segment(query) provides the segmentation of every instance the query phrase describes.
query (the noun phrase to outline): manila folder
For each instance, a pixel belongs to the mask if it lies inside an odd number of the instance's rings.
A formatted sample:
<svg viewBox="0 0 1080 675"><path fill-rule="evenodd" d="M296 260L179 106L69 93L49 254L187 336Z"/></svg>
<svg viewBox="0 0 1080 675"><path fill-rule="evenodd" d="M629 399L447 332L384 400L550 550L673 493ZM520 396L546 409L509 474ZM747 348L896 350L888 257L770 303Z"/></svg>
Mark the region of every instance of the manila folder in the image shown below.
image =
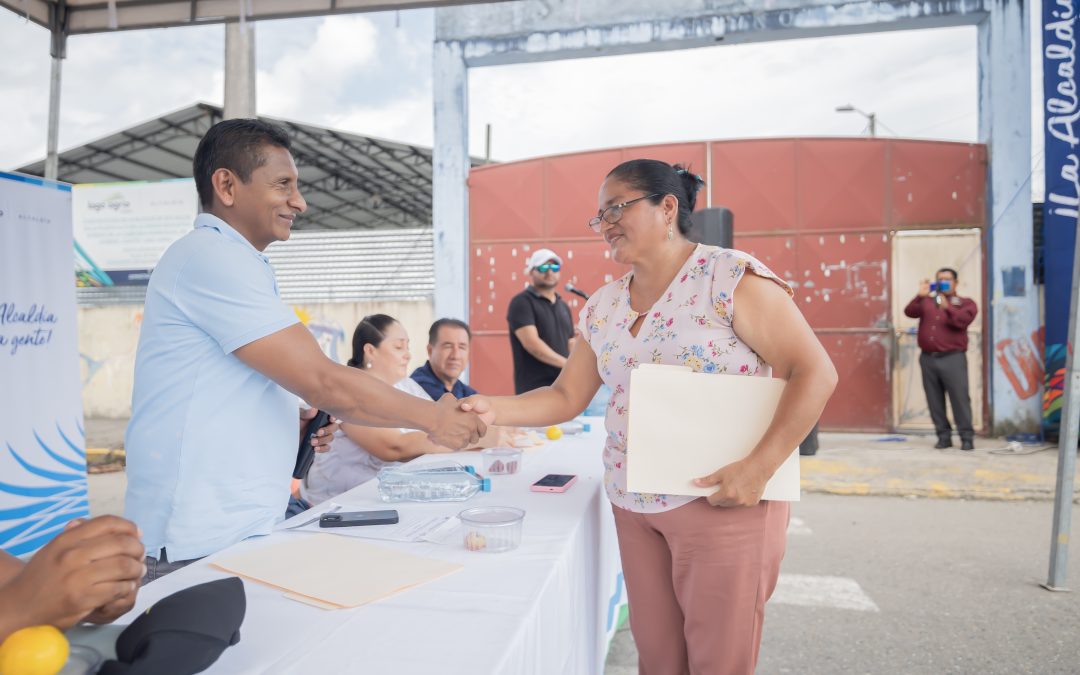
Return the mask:
<svg viewBox="0 0 1080 675"><path fill-rule="evenodd" d="M748 456L771 423L786 383L780 379L750 376L696 373L686 367L643 364L631 373L626 464L628 489L633 492L694 496L708 496L716 489L695 486L692 481ZM767 483L762 500L798 501L800 496L799 456L796 448Z"/></svg>

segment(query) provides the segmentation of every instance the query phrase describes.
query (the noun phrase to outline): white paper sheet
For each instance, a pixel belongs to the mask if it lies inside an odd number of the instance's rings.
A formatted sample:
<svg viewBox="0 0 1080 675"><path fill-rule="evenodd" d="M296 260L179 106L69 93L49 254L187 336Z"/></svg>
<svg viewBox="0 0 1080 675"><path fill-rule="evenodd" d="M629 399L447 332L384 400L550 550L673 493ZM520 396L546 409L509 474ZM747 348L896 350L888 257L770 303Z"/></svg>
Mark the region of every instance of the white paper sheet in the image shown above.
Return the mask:
<svg viewBox="0 0 1080 675"><path fill-rule="evenodd" d="M685 367L642 364L631 374L630 403L627 444L627 483L630 491L674 495L707 496L716 489L696 487L692 481L749 455L771 423L786 383L779 379L746 376L696 373ZM799 456L796 448L766 485L762 499L798 502L800 495Z"/></svg>

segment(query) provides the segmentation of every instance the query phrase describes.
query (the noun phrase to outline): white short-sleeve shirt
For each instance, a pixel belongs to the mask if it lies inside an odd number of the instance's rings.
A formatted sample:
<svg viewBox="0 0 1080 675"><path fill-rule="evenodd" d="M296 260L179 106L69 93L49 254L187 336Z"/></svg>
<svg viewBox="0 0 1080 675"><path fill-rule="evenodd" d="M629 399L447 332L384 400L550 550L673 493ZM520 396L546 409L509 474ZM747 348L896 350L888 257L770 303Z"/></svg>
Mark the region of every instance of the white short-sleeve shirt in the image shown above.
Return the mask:
<svg viewBox="0 0 1080 675"><path fill-rule="evenodd" d="M233 228L212 214L199 214L193 230L170 246L157 265L149 282L136 358L131 420L125 436L128 481L124 514L141 528L148 556L158 557L163 546L170 560L179 561L206 556L253 535L267 534L284 515L288 503L290 478L299 442L297 398L232 355L236 349L298 322L296 314L280 300L274 274L266 258Z"/></svg>

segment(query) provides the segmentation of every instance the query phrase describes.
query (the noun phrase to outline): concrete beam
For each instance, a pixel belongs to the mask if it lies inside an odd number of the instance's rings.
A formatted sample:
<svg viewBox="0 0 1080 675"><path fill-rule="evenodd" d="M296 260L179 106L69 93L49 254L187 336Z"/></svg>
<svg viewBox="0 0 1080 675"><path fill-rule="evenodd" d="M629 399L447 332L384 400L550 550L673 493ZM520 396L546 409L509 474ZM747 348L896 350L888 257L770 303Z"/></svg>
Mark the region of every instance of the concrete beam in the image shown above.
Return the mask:
<svg viewBox="0 0 1080 675"><path fill-rule="evenodd" d="M453 317L468 321L468 247L468 195L467 182L470 166L468 150L468 91L467 68L460 45L437 42L434 47L433 64L434 145L433 152L433 230L435 265L435 287L434 310L436 318Z"/></svg>
<svg viewBox="0 0 1080 675"><path fill-rule="evenodd" d="M987 236L989 257L987 267L990 331L990 393L994 433L1005 434L1017 431L1038 432L1041 420L1042 356L1031 335L1039 328L1038 293L1033 281L1033 237L1031 198L1030 39L1030 7L1022 0L1000 0L991 15L978 26L979 137L989 148Z"/></svg>
<svg viewBox="0 0 1080 675"><path fill-rule="evenodd" d="M256 73L255 26L252 21L226 23L224 83L224 119L245 118L252 118L257 115L256 100Z"/></svg>
<svg viewBox="0 0 1080 675"><path fill-rule="evenodd" d="M247 18L253 20L270 20L368 12L415 9L466 2L489 2L494 0L266 0L239 3L235 0L115 0L115 11L110 11L109 4L103 0L93 0L61 3L57 0L0 0L0 10L6 9L44 27L49 28L49 15L53 8L62 4L71 16L70 35L120 30L131 30L231 22L239 19L241 8L247 7Z"/></svg>
<svg viewBox="0 0 1080 675"><path fill-rule="evenodd" d="M988 15L990 0L938 0L934 2L915 2L908 0L866 0L859 2L826 2L822 0L773 0L767 3L751 1L734 5L708 0L671 0L662 4L643 0L582 3L577 0L528 0L524 1L437 9L436 14L436 40L461 43L468 66L483 66L682 49L706 46L848 34L976 24Z"/></svg>

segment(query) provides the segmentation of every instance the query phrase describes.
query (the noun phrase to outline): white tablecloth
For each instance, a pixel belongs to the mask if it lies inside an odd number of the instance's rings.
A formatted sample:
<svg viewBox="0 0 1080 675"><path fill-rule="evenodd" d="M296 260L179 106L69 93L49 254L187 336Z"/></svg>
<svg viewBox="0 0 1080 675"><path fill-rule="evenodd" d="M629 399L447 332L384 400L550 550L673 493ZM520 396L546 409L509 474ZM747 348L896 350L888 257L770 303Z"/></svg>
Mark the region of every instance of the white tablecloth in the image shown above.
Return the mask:
<svg viewBox="0 0 1080 675"><path fill-rule="evenodd" d="M370 509L397 508L402 520L440 514L453 515L465 508L484 505L510 505L526 509L521 546L514 551L496 554L465 551L460 536L446 544L375 542L380 545L464 564L462 571L369 605L349 610L326 611L285 599L278 590L245 579L248 605L239 643L226 651L207 673L365 673L486 675L496 673L545 675L579 673L586 675L600 674L625 596L611 510L602 486L602 419L590 418L594 430L525 452L521 471L513 476L492 476L492 493L479 494L466 502L386 504L378 500L374 480L339 497L336 501ZM120 622L127 623L157 600L180 589L229 575L208 565L212 557L143 587L135 609ZM578 483L563 494L531 493L528 485L548 473L577 473ZM224 556L308 533L280 533L246 541L218 554ZM478 452L420 458L416 461L456 460L482 468ZM298 524L323 510L317 507L289 522Z"/></svg>

